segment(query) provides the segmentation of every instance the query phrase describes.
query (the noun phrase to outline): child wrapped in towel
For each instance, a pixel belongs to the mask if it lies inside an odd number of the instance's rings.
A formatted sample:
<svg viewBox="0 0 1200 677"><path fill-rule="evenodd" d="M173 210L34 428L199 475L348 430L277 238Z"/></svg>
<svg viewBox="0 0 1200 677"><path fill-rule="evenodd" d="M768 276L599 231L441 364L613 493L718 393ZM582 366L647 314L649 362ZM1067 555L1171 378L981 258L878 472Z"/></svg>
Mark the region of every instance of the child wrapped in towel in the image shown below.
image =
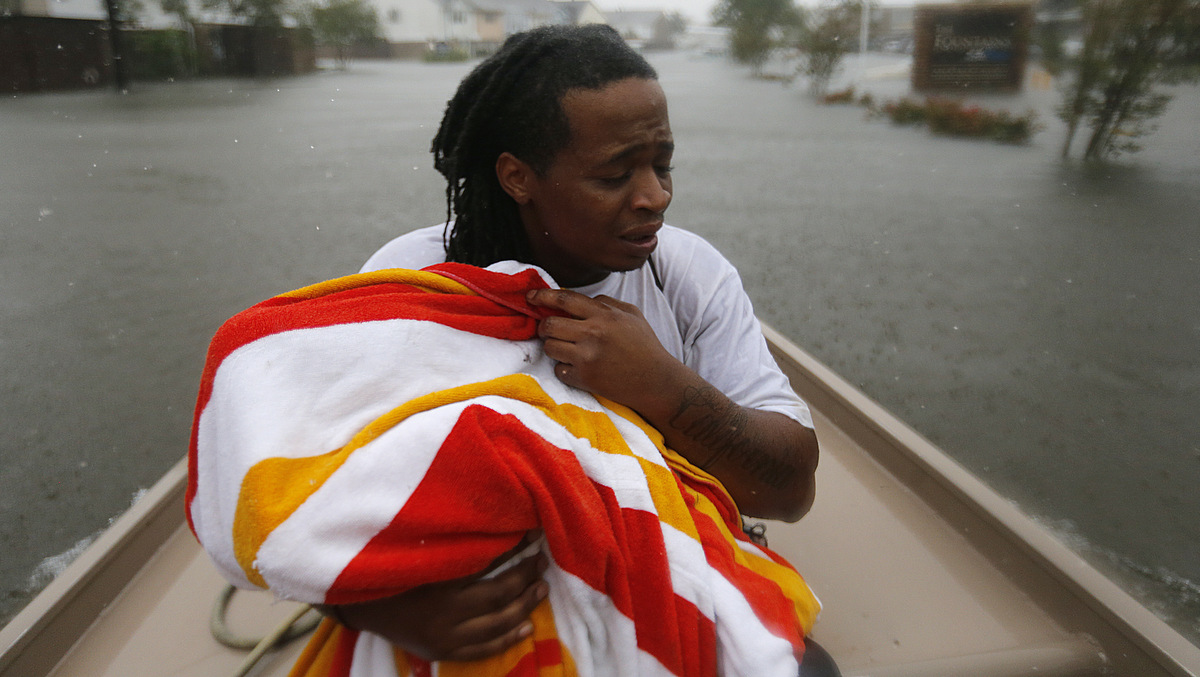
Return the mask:
<svg viewBox="0 0 1200 677"><path fill-rule="evenodd" d="M526 302L527 290L548 287L548 279L532 266L504 262L486 269L448 262L419 271L392 269L340 278L272 298L232 318L216 333L204 371L190 449L188 522L225 577L239 586L267 588L280 598L333 605L380 599L429 583L479 572L537 528L545 535L535 546L548 556L549 597L533 612L534 634L495 657L469 663L425 663L376 636L325 620L295 668L293 675L795 675L819 604L793 567L743 534L737 508L717 480L662 445L662 436L629 409L561 383L537 336L537 322L550 312Z"/></svg>

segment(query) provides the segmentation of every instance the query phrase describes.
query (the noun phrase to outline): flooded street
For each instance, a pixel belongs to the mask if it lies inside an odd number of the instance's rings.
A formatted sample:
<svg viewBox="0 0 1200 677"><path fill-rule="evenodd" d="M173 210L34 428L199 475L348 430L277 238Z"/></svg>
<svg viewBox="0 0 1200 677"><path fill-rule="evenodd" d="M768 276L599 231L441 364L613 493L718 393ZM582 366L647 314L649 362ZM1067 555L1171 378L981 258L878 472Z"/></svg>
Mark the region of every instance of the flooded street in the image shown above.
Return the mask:
<svg viewBox="0 0 1200 677"><path fill-rule="evenodd" d="M1051 114L1058 95L1046 89L980 100L988 108L1038 109L1043 129L1027 147L942 138L865 117L860 107L817 106L801 87L756 80L718 60L670 54L653 57L668 95L676 143L675 197L667 221L705 235L738 265L760 316L898 415L1140 594L1181 630L1200 642L1200 284L1200 88L1180 89L1145 150L1104 169L1059 162L1062 126ZM15 96L0 102L0 487L0 622L26 603L51 558L95 534L186 453L195 390L207 342L223 318L274 293L355 271L371 252L394 235L445 219L443 185L427 151L445 102L469 66L362 62L345 71L271 81L233 80L141 85L126 97L104 92ZM887 99L905 94L908 81L865 69L864 87Z"/></svg>

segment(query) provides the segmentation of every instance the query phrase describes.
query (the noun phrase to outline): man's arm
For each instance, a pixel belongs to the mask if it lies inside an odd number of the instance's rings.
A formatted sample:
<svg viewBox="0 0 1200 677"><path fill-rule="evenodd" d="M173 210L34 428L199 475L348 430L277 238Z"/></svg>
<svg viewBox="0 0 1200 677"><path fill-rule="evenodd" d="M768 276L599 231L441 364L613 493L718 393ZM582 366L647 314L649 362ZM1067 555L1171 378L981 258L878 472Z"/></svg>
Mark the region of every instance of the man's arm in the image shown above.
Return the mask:
<svg viewBox="0 0 1200 677"><path fill-rule="evenodd" d="M783 415L741 407L665 350L637 307L602 295L594 299L568 290L537 290L527 297L532 304L560 310L571 316L545 318L538 327L548 356L559 362L555 373L562 381L633 408L664 435L668 445L696 465L717 476L745 515L793 521L804 515L813 503L818 450L815 432Z"/></svg>
<svg viewBox="0 0 1200 677"><path fill-rule="evenodd" d="M426 660L471 661L495 655L530 635L533 628L529 617L532 611L548 594L548 586L540 577L548 563L544 554L537 554L491 578L483 578L483 573L459 579L425 585L391 597L362 603L336 606L317 606L321 611L349 627L378 634L395 645ZM495 561L489 570L513 557L528 544L528 539Z"/></svg>

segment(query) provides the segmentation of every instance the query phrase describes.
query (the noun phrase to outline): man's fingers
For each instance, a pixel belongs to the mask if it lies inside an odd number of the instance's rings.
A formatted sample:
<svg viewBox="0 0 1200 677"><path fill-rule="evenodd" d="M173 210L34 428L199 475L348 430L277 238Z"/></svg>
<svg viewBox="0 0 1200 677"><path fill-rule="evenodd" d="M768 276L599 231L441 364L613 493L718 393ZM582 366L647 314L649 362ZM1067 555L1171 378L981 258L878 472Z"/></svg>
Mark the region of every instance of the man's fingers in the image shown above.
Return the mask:
<svg viewBox="0 0 1200 677"><path fill-rule="evenodd" d="M539 337L544 340L559 340L567 342L575 342L581 335L582 323L581 319L558 316L552 316L539 321L537 329Z"/></svg>
<svg viewBox="0 0 1200 677"><path fill-rule="evenodd" d="M501 573L489 578L470 580L461 582L456 599L456 615L461 622L495 613L509 605L516 600L540 579L541 572L545 569L545 556L539 553L530 556Z"/></svg>
<svg viewBox="0 0 1200 677"><path fill-rule="evenodd" d="M540 289L530 291L527 295L527 301L533 305L561 311L578 318L585 318L605 307L604 303L574 291L563 289Z"/></svg>
<svg viewBox="0 0 1200 677"><path fill-rule="evenodd" d="M494 612L465 621L456 628L454 633L466 645L451 653L454 660L470 660L473 658L463 658L463 654L479 657L495 654L529 635L532 629L529 617L533 610L548 594L548 583L538 580L523 591L518 597L502 608Z"/></svg>
<svg viewBox="0 0 1200 677"><path fill-rule="evenodd" d="M532 634L532 623L528 621L504 634L488 641L459 648L448 653L441 660L460 661L464 662L478 660L496 655Z"/></svg>

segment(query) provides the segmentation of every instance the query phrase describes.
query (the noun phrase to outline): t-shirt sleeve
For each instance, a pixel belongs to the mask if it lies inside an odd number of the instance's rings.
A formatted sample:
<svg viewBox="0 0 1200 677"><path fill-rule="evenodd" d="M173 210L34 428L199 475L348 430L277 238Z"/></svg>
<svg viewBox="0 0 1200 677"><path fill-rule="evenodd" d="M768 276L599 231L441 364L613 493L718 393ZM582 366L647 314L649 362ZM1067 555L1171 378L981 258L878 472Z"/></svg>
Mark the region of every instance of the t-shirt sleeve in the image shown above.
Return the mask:
<svg viewBox="0 0 1200 677"><path fill-rule="evenodd" d="M438 225L418 229L397 237L390 241L369 257L359 272L372 272L385 269L396 268L419 270L427 266L446 261L443 239L444 226Z"/></svg>
<svg viewBox="0 0 1200 677"><path fill-rule="evenodd" d="M740 405L755 409L781 413L808 427L813 428L811 413L806 403L797 396L770 353L751 302L733 265L706 242L696 236L698 242L690 255L671 263L685 266L680 284L690 287L677 295L689 320L681 325L685 349L685 363L711 384Z"/></svg>

